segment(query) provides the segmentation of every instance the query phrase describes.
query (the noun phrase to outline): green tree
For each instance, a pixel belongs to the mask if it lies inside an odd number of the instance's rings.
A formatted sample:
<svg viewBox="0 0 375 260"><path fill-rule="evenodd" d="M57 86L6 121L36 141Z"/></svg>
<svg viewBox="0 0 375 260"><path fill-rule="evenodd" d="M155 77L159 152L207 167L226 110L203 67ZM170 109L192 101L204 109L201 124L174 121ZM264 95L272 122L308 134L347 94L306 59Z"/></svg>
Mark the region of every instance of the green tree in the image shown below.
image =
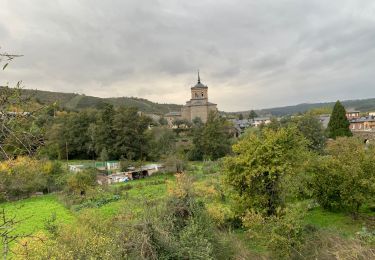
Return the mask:
<svg viewBox="0 0 375 260"><path fill-rule="evenodd" d="M46 132L46 145L41 152L41 154L46 154L51 159L67 159L67 155L71 159L92 159L94 156L93 143L91 136L90 129L91 125L95 123L96 119L96 110L83 110L85 111L77 112L65 113L55 118L53 124L49 126Z"/></svg>
<svg viewBox="0 0 375 260"><path fill-rule="evenodd" d="M149 153L149 157L154 160L158 160L163 156L174 153L176 149L176 136L175 132L171 129L166 127L154 127L148 132L150 136Z"/></svg>
<svg viewBox="0 0 375 260"><path fill-rule="evenodd" d="M90 127L90 133L94 150L95 150L96 155L100 155L101 151L105 148L107 150L109 158L112 159L114 158L114 153L113 149L116 135L115 136L114 124L114 120L116 113L115 109L114 109L113 105L107 104L103 104L98 116L95 122Z"/></svg>
<svg viewBox="0 0 375 260"><path fill-rule="evenodd" d="M115 134L114 141L114 147L111 148L117 159L123 157L130 160L137 159L143 160L147 156L149 144L149 136L145 133L149 126L152 121L150 118L139 114L136 108L130 108L120 107L117 112L114 118L113 122L114 134Z"/></svg>
<svg viewBox="0 0 375 260"><path fill-rule="evenodd" d="M302 165L307 153L307 141L298 131L294 126L287 128L282 128L278 130L264 129L260 134L252 133L246 136L232 147L235 155L226 158L223 165L224 169L225 183L233 188L238 197L239 207L240 214L250 209L267 216L274 215L284 206L283 198L282 183L286 176L296 174Z"/></svg>
<svg viewBox="0 0 375 260"><path fill-rule="evenodd" d="M253 110L251 110L249 114L248 118L254 120L254 118L258 117L257 113Z"/></svg>
<svg viewBox="0 0 375 260"><path fill-rule="evenodd" d="M375 187L373 184L375 181L375 170L374 147L365 148L361 140L354 138L340 137L333 141L328 143L326 151L328 155L320 158L313 164L312 168L313 176L312 187L314 196L320 205L325 208L331 210L343 210L351 213L356 216L361 206L365 203L370 201L375 195Z"/></svg>
<svg viewBox="0 0 375 260"><path fill-rule="evenodd" d="M224 156L230 152L230 139L229 128L230 126L226 120L218 115L218 113L210 113L208 117L207 122L203 125L196 125L193 129L193 148L190 152L190 159L197 160L201 160L206 159L215 160Z"/></svg>
<svg viewBox="0 0 375 260"><path fill-rule="evenodd" d="M238 116L239 121L240 120L243 120L244 118L242 113L241 112Z"/></svg>
<svg viewBox="0 0 375 260"><path fill-rule="evenodd" d="M352 134L349 128L350 123L349 122L346 116L346 112L344 107L341 103L340 101L337 101L334 106L328 126L327 130L328 132L328 137L333 138L335 139L336 137L343 136L352 136Z"/></svg>
<svg viewBox="0 0 375 260"><path fill-rule="evenodd" d="M323 127L320 121L312 114L308 113L304 115L299 117L297 117L294 121L298 129L302 134L309 142L308 148L312 150L312 151L321 152L323 151L326 139Z"/></svg>

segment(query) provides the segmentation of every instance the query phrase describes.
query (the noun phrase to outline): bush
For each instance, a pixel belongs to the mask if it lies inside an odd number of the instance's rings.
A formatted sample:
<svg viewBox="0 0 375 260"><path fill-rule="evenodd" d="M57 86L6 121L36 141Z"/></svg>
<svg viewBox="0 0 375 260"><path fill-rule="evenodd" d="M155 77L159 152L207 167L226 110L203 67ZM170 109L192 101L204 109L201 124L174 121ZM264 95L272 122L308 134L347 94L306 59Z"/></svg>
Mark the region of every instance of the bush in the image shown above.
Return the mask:
<svg viewBox="0 0 375 260"><path fill-rule="evenodd" d="M373 184L375 181L375 171L374 148L366 149L359 139L343 137L331 142L327 145L326 153L329 155L322 157L316 161L312 169L314 176L312 181L313 195L321 206L329 210L342 210L350 212L356 216L361 206L365 203L370 203L375 194L375 187Z"/></svg>
<svg viewBox="0 0 375 260"><path fill-rule="evenodd" d="M18 157L17 159L5 161L0 163L0 196L3 200L25 198L36 192L50 192L62 189L61 180L65 174L60 163L53 161L40 161L25 157Z"/></svg>
<svg viewBox="0 0 375 260"><path fill-rule="evenodd" d="M293 177L303 169L305 160L309 154L307 150L307 142L305 138L300 135L297 128L282 128L277 131L265 129L259 134L253 133L246 136L233 146L234 156L225 158L223 163L225 183L232 189L238 197L237 202L243 210L252 209L265 215L277 215L278 211L284 206L285 190L284 180L289 176Z"/></svg>
<svg viewBox="0 0 375 260"><path fill-rule="evenodd" d="M79 195L83 196L86 194L87 190L97 185L96 178L97 173L95 169L89 169L77 173L73 173L68 176L66 181L65 192L69 194L75 195Z"/></svg>
<svg viewBox="0 0 375 260"><path fill-rule="evenodd" d="M174 173L181 173L185 171L187 166L186 161L182 158L180 156L174 155L170 155L165 158L164 157L163 163L165 167L165 171L167 172Z"/></svg>
<svg viewBox="0 0 375 260"><path fill-rule="evenodd" d="M262 240L263 240L271 252L275 259L289 259L293 256L300 256L300 250L303 244L304 238L304 227L302 223L303 217L305 212L304 208L298 205L291 208L286 208L284 212L278 216L265 217L260 214L253 211L248 211L243 218L243 225L247 228L250 235Z"/></svg>

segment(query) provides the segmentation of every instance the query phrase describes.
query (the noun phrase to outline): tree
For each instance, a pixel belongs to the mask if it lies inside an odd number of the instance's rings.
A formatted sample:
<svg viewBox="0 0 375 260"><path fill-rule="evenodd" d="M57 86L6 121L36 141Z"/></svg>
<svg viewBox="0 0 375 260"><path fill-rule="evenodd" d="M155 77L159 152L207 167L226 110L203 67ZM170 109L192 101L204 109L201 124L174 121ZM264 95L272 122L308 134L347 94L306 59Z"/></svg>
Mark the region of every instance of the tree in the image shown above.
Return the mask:
<svg viewBox="0 0 375 260"><path fill-rule="evenodd" d="M224 169L225 183L232 188L233 188L238 197L240 214L249 209L266 216L276 215L279 210L284 206L283 199L282 182L286 176L296 174L302 165L307 153L307 141L298 131L295 127L290 127L277 130L265 129L259 134L253 133L246 136L233 146L234 156L226 157L224 163Z"/></svg>
<svg viewBox="0 0 375 260"><path fill-rule="evenodd" d="M169 124L168 123L167 119L163 118L165 117L160 117L160 119L158 121L161 126L165 126Z"/></svg>
<svg viewBox="0 0 375 260"><path fill-rule="evenodd" d="M114 138L114 146L112 149L117 159L123 157L130 160L137 159L143 160L147 155L149 143L149 136L145 133L149 126L152 120L148 117L138 114L137 108L130 108L120 107L117 111L113 120Z"/></svg>
<svg viewBox="0 0 375 260"><path fill-rule="evenodd" d="M294 121L298 129L302 134L309 142L308 146L310 150L318 152L322 152L323 151L326 139L323 127L321 123L313 114L308 113L304 115L299 117L297 117Z"/></svg>
<svg viewBox="0 0 375 260"><path fill-rule="evenodd" d="M148 154L150 159L154 160L158 160L163 156L175 153L176 149L176 135L172 129L165 127L155 127L148 131L150 141L149 144L149 152Z"/></svg>
<svg viewBox="0 0 375 260"><path fill-rule="evenodd" d="M54 158L57 154L61 160L61 158L67 159L67 152L70 159L92 159L94 151L89 148L93 146L93 142L89 131L90 127L95 121L95 110L86 110L78 112L73 112L59 116L55 120L54 124L49 128L46 134L47 140L46 142L47 148L52 153L50 158ZM99 154L102 151L98 151ZM56 149L56 151L52 150Z"/></svg>
<svg viewBox="0 0 375 260"><path fill-rule="evenodd" d="M367 150L360 139L344 137L338 137L335 141L329 142L326 150L327 156L321 157L312 165L313 178L312 185L314 197L323 208L330 210L343 210L351 213L356 216L361 206L372 199L375 195L375 187L373 184L375 181L375 171L374 148L370 146Z"/></svg>
<svg viewBox="0 0 375 260"><path fill-rule="evenodd" d="M328 126L327 130L328 132L328 137L335 139L336 137L343 136L352 136L352 134L349 128L350 124L346 116L346 112L344 107L341 103L340 101L337 101L334 106Z"/></svg>
<svg viewBox="0 0 375 260"><path fill-rule="evenodd" d="M220 117L217 113L213 112L209 114L207 121L204 125L196 125L193 129L193 148L190 152L190 158L194 160L202 160L204 159L215 160L224 156L230 152L230 142L229 125L225 119Z"/></svg>
<svg viewBox="0 0 375 260"><path fill-rule="evenodd" d="M116 113L115 109L114 109L113 105L109 104L102 104L101 109L97 118L94 124L90 126L91 137L96 155L99 155L104 148L107 150L109 158L113 160L115 152L114 150L113 152L115 139L116 137L114 127L114 120Z"/></svg>
<svg viewBox="0 0 375 260"><path fill-rule="evenodd" d="M108 152L106 148L104 147L100 154L100 160L104 162L108 161L109 159Z"/></svg>
<svg viewBox="0 0 375 260"><path fill-rule="evenodd" d="M251 110L248 117L249 119L254 120L254 118L258 117L257 113L253 110Z"/></svg>
<svg viewBox="0 0 375 260"><path fill-rule="evenodd" d="M14 157L22 155L34 155L36 151L43 143L43 131L35 122L39 112L43 110L43 107L31 101L30 96L22 94L22 82L19 80L14 88L9 87L7 83L5 86L0 85L0 113L1 117L0 124L0 158L5 159L11 159ZM13 55L0 52L0 64L4 63L1 70L5 70L14 59L23 55Z"/></svg>
<svg viewBox="0 0 375 260"><path fill-rule="evenodd" d="M11 251L10 246L16 241L17 241L22 238L30 238L32 234L23 234L15 231L16 227L22 222L26 219L16 219L16 216L8 217L7 213L3 207L0 211L0 237L1 241L0 245L2 245L2 255L4 260L8 259L8 257Z"/></svg>
<svg viewBox="0 0 375 260"><path fill-rule="evenodd" d="M242 113L241 112L238 116L239 121L240 120L244 120L242 119L244 118Z"/></svg>

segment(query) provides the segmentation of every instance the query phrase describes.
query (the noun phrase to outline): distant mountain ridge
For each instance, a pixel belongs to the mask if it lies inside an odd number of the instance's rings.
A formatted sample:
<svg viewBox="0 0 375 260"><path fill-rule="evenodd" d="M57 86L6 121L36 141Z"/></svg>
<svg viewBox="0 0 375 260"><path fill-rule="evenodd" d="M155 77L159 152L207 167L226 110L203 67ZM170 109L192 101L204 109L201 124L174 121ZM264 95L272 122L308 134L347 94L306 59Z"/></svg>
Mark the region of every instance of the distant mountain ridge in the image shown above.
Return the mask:
<svg viewBox="0 0 375 260"><path fill-rule="evenodd" d="M329 107L333 107L336 101L334 102L308 103L304 103L290 106L280 107L271 108L258 110L259 114L265 115L267 114L275 116L281 116L290 115L307 112L308 110L316 108ZM347 110L354 110L364 112L375 111L375 98L371 98L369 99L365 99L347 100L341 101Z"/></svg>
<svg viewBox="0 0 375 260"><path fill-rule="evenodd" d="M70 93L57 92L37 90L23 89L23 94L30 96L40 103L43 104L52 104L56 102L62 108L69 110L80 110L88 108L96 108L105 103L111 104L117 107L121 106L130 107L137 107L140 111L148 113L164 114L173 111L180 111L182 105L172 104L162 104L150 101L146 99L130 97L103 98L91 96L87 96L82 94Z"/></svg>
<svg viewBox="0 0 375 260"><path fill-rule="evenodd" d="M178 104L164 104L153 102L143 98L129 97L103 98L91 96L87 96L83 94L58 92L37 90L23 89L23 92L27 95L33 96L37 101L43 104L51 104L57 102L60 107L69 110L80 110L88 108L95 108L105 103L109 103L117 107L121 106L138 108L141 112L160 114L165 114L172 111L180 111L182 106ZM278 107L256 110L257 114L263 116L269 115L276 116L280 116L291 115L299 113L303 113L311 109L326 107L333 107L335 102L321 102L319 103L304 103L290 106ZM357 110L362 112L375 111L375 98L366 99L346 100L342 101L342 102L346 109ZM246 114L250 112L250 110L246 111L232 112L226 114Z"/></svg>

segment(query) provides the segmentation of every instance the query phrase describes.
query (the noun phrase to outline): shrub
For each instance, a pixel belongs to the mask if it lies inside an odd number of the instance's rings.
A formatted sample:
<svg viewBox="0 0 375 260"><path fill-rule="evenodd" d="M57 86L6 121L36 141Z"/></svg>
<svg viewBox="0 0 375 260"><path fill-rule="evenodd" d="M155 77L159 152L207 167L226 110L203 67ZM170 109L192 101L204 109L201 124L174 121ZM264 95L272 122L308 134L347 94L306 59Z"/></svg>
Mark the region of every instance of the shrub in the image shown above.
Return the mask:
<svg viewBox="0 0 375 260"><path fill-rule="evenodd" d="M307 141L299 133L296 128L282 128L276 131L265 129L258 135L254 133L246 136L233 146L234 156L225 158L223 165L225 183L234 190L239 199L238 202L244 211L248 208L269 216L277 214L278 210L284 206L284 192L282 184L286 176L293 176L303 168L307 153Z"/></svg>
<svg viewBox="0 0 375 260"><path fill-rule="evenodd" d="M304 227L302 223L303 217L305 212L304 208L299 205L290 208L286 208L284 212L278 216L265 217L262 215L253 211L248 211L243 218L243 224L248 230L249 234L263 240L271 252L275 259L289 259L293 256L301 256L300 250L303 244L304 236Z"/></svg>
<svg viewBox="0 0 375 260"><path fill-rule="evenodd" d="M60 180L65 174L60 163L52 161L40 161L25 157L18 157L17 159L5 161L0 163L0 199L6 200L9 199L17 199L27 197L36 192L52 192L61 189L61 185Z"/></svg>
<svg viewBox="0 0 375 260"><path fill-rule="evenodd" d="M366 149L359 139L343 137L331 142L327 145L326 151L328 155L319 159L312 168L314 175L312 186L314 196L320 205L326 209L331 210L344 210L356 215L363 204L371 201L375 194L375 187L373 184L375 181L375 171L374 148Z"/></svg>

